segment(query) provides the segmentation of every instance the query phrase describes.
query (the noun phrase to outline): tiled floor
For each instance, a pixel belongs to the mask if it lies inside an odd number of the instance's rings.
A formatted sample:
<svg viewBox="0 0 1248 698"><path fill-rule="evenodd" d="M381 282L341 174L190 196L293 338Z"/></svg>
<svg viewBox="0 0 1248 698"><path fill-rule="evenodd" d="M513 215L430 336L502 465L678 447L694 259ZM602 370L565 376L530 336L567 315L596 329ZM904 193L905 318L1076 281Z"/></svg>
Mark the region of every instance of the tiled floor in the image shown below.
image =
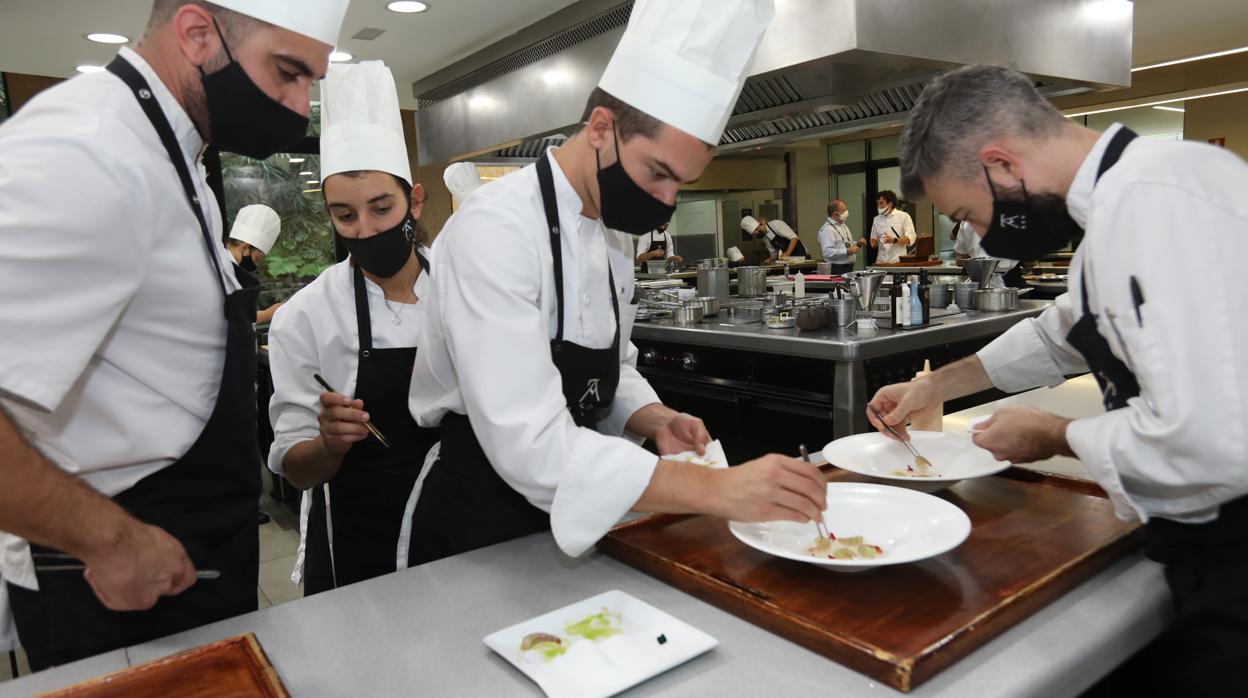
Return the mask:
<svg viewBox="0 0 1248 698"><path fill-rule="evenodd" d="M265 495L260 502L261 510L270 516L271 520L260 527L260 570L257 592L259 607L264 608L301 598L303 594L301 586L292 583L290 577L295 561L299 542L298 519L288 508ZM13 677L7 652L0 652L0 682ZM30 673L24 653L18 650L19 676Z"/></svg>

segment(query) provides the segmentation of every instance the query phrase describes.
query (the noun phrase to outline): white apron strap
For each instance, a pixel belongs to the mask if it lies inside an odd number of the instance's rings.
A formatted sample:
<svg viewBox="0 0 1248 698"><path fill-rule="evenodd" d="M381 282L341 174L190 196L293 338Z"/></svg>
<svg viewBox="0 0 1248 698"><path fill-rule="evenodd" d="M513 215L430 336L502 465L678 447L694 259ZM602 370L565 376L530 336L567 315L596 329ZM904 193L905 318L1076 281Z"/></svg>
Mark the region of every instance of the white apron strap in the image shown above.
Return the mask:
<svg viewBox="0 0 1248 698"><path fill-rule="evenodd" d="M408 558L414 513L425 479L434 463L438 460L440 452L440 442L433 445L428 451L420 472L406 504L396 549L396 571L406 569L408 565Z"/></svg>

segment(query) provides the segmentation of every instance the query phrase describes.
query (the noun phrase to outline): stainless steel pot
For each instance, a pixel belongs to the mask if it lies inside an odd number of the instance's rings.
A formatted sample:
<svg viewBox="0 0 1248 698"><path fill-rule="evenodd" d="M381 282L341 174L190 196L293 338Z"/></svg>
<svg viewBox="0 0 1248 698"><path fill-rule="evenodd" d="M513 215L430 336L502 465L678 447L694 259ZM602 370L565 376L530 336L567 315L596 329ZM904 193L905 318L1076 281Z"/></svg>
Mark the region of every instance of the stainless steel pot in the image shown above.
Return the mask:
<svg viewBox="0 0 1248 698"><path fill-rule="evenodd" d="M742 297L757 297L765 295L768 291L767 280L767 268L755 266L744 266L737 269L738 283L738 295Z"/></svg>
<svg viewBox="0 0 1248 698"><path fill-rule="evenodd" d="M831 263L829 262L824 261L816 263L816 273L819 275L831 275Z"/></svg>
<svg viewBox="0 0 1248 698"><path fill-rule="evenodd" d="M742 303L740 304L726 305L720 311L719 320L735 325L759 323L763 322L763 305L759 303Z"/></svg>
<svg viewBox="0 0 1248 698"><path fill-rule="evenodd" d="M697 262L697 269L704 269L727 268L729 261L727 257L717 257L711 258L702 259Z"/></svg>
<svg viewBox="0 0 1248 698"><path fill-rule="evenodd" d="M942 309L948 306L952 297L950 284L946 283L933 283L929 285L929 302L932 309Z"/></svg>
<svg viewBox="0 0 1248 698"><path fill-rule="evenodd" d="M856 298L837 298L828 300L829 317L831 324L840 327L847 327L852 324L857 318L858 304Z"/></svg>
<svg viewBox="0 0 1248 698"><path fill-rule="evenodd" d="M961 310L970 310L976 308L976 298L975 294L978 289L978 282L970 281L972 282L960 282L953 285L954 300Z"/></svg>
<svg viewBox="0 0 1248 698"><path fill-rule="evenodd" d="M773 329L786 329L796 327L796 316L789 314L783 313L781 314L773 314L766 317L765 323L768 328Z"/></svg>
<svg viewBox="0 0 1248 698"><path fill-rule="evenodd" d="M1001 312L1017 309L1018 295L1017 289L1005 288L976 290L975 297L975 305L977 310L988 312Z"/></svg>
<svg viewBox="0 0 1248 698"><path fill-rule="evenodd" d="M701 306L703 318L717 315L720 309L720 299L715 296L699 296L696 300Z"/></svg>
<svg viewBox="0 0 1248 698"><path fill-rule="evenodd" d="M699 297L715 297L722 301L727 301L730 297L730 270L725 267L700 267L697 271L697 292Z"/></svg>
<svg viewBox="0 0 1248 698"><path fill-rule="evenodd" d="M696 301L689 301L672 308L673 312L673 320L676 325L691 325L701 323L703 319L703 309L702 304Z"/></svg>

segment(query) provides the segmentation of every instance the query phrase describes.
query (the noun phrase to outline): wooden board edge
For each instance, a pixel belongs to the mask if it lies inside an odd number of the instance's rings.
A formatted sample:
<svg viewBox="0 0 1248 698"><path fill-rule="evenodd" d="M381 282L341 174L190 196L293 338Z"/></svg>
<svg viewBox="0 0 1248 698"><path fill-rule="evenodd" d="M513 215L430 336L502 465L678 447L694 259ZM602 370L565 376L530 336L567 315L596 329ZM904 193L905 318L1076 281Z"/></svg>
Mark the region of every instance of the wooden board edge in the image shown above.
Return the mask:
<svg viewBox="0 0 1248 698"><path fill-rule="evenodd" d="M1041 471L1030 470L1016 466L1012 466L994 476L1026 483L1046 485L1068 490L1087 495L1107 499L1109 494L1095 481Z"/></svg>
<svg viewBox="0 0 1248 698"><path fill-rule="evenodd" d="M270 691L272 698L291 698L275 667L269 659L254 633L247 632L242 636L248 645L249 655L254 665L252 670L257 672L257 678L261 685L266 687Z"/></svg>

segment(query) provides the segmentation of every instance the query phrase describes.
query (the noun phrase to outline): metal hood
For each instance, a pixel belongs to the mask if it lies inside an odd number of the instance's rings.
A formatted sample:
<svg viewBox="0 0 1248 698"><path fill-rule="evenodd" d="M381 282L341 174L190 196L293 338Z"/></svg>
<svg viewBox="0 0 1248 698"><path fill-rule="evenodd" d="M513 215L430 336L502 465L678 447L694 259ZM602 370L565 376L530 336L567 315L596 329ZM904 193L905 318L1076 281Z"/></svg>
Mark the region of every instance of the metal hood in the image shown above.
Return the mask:
<svg viewBox="0 0 1248 698"><path fill-rule="evenodd" d="M900 123L932 75L958 65L976 63L1004 65L1032 75L1043 93L1053 96L1130 84L1133 2L1126 0L776 0L777 15L760 46L753 69L719 145L720 153ZM417 130L420 164L472 158L531 157L538 140L549 142L578 123L585 100L598 81L625 26L632 3L626 2L557 30L544 26L545 38L484 64L468 59L439 73L436 86L428 80L413 86L418 99Z"/></svg>

